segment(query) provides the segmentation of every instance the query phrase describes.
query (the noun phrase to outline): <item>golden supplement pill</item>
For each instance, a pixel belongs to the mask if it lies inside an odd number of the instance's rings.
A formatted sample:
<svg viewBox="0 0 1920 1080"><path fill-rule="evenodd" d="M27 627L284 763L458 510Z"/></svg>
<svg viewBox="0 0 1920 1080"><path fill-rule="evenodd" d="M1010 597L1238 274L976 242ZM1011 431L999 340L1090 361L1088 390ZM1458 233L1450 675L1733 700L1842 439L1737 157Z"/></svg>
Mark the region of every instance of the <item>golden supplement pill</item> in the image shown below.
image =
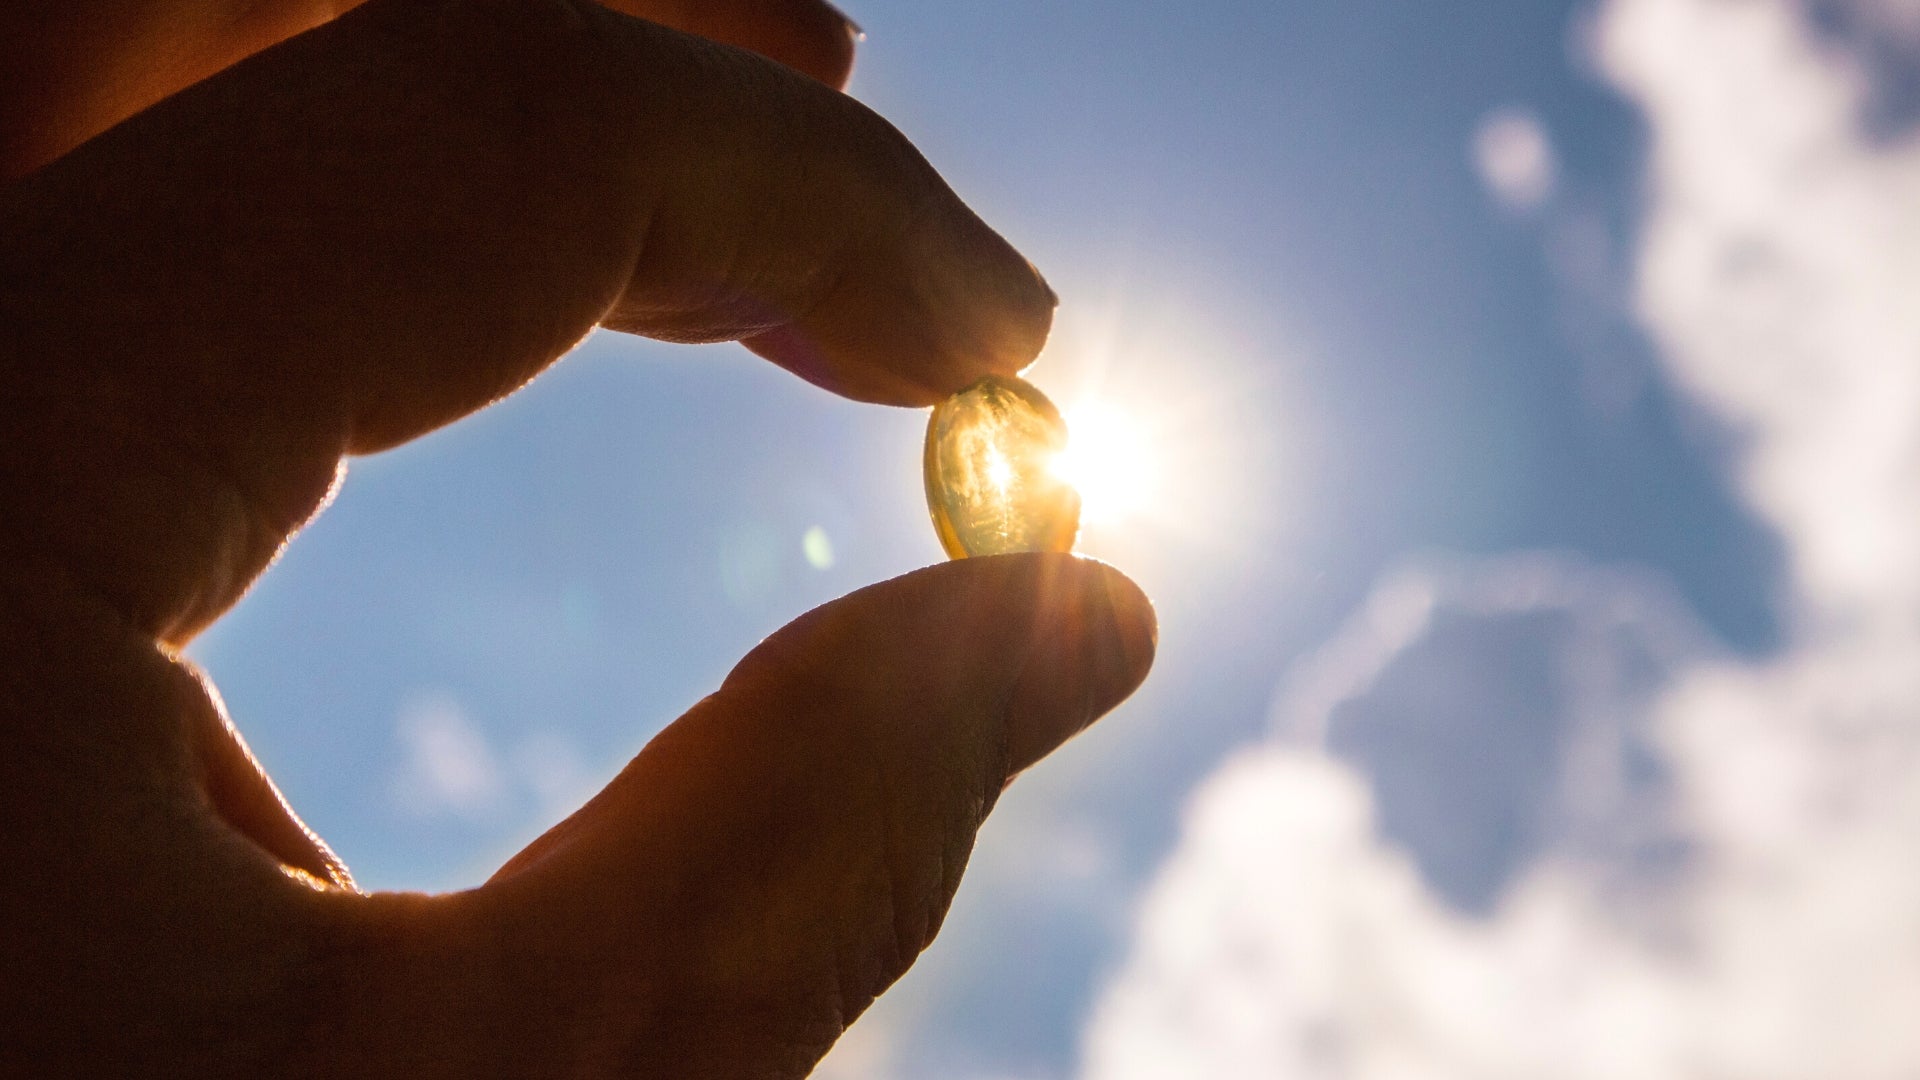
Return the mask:
<svg viewBox="0 0 1920 1080"><path fill-rule="evenodd" d="M1019 378L989 375L936 406L929 421L924 458L924 481L930 513L943 548L951 558L1031 551L1070 551L1078 533L1080 494L1054 470L1054 461L1067 445L1067 429L1056 407L1034 387Z"/></svg>

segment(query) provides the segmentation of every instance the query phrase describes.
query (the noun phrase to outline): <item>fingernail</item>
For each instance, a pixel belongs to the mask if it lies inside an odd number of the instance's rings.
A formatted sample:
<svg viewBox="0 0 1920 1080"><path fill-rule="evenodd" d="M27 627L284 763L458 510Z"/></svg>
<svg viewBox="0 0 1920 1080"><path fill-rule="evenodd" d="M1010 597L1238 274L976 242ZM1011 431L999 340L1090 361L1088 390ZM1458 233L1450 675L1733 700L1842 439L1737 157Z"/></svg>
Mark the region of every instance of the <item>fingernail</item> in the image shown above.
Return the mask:
<svg viewBox="0 0 1920 1080"><path fill-rule="evenodd" d="M1029 767L1129 696L1144 680L1157 647L1157 622L1151 603L1133 583L1111 567L1093 561L1076 559L1060 565L1061 572L1041 585L1060 594L1049 598L1052 616L1037 629L1032 652L1015 688L1010 710L1009 777Z"/></svg>
<svg viewBox="0 0 1920 1080"><path fill-rule="evenodd" d="M1097 705L1101 712L1111 709L1133 693L1145 678L1157 651L1158 639L1157 615L1149 599L1132 581L1105 564L1097 564L1100 568L1101 587L1096 590L1105 610L1102 642L1095 652L1098 673L1095 680Z"/></svg>
<svg viewBox="0 0 1920 1080"><path fill-rule="evenodd" d="M1056 308L1060 305L1060 300L1059 296L1035 264L1029 260L1028 265L1036 280L1049 298L1050 306Z"/></svg>
<svg viewBox="0 0 1920 1080"><path fill-rule="evenodd" d="M849 16L837 5L825 2L824 6L844 23L851 38L857 42L864 41L867 35L863 27Z"/></svg>

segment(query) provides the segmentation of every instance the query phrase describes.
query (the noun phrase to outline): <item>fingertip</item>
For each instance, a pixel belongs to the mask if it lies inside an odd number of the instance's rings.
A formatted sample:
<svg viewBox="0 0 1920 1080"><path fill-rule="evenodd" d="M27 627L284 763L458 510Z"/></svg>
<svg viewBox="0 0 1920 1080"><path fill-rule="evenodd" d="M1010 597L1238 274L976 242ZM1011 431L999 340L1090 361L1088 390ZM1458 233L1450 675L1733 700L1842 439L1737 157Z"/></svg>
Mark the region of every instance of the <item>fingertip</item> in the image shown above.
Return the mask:
<svg viewBox="0 0 1920 1080"><path fill-rule="evenodd" d="M917 234L848 262L838 291L803 317L742 340L750 350L816 385L853 400L906 407L930 407L988 374L1015 375L1035 362L1050 335L1058 298L1035 266L943 188L937 198L950 205L917 228Z"/></svg>
<svg viewBox="0 0 1920 1080"><path fill-rule="evenodd" d="M1111 696L1105 708L1110 708L1129 697L1143 682L1156 656L1159 638L1157 613L1151 601L1137 583L1109 565L1092 560L1083 560L1094 563L1100 570L1099 587L1107 602L1111 631L1110 641L1105 645L1113 660L1113 675L1103 683Z"/></svg>
<svg viewBox="0 0 1920 1080"><path fill-rule="evenodd" d="M827 26L821 39L823 47L818 61L819 67L815 77L836 89L845 90L850 81L858 44L865 36L860 26L833 5L823 4L827 14Z"/></svg>
<svg viewBox="0 0 1920 1080"><path fill-rule="evenodd" d="M1057 309L1060 303L1060 298L1038 267L1031 260L1027 260L1026 264L1028 272L1032 275L1049 309Z"/></svg>
<svg viewBox="0 0 1920 1080"><path fill-rule="evenodd" d="M852 72L856 44L862 35L860 28L837 8L823 0L783 0L779 2L711 2L675 3L670 0L601 0L607 7L764 55L835 89L844 91Z"/></svg>
<svg viewBox="0 0 1920 1080"><path fill-rule="evenodd" d="M838 90L844 90L850 81L857 44L863 34L860 28L834 5L816 0L792 4L790 18L784 21L779 38L760 51Z"/></svg>
<svg viewBox="0 0 1920 1080"><path fill-rule="evenodd" d="M1052 556L1041 577L1048 615L1035 634L1030 654L1012 693L1008 719L1008 779L1031 766L1129 697L1144 682L1158 645L1157 619L1150 600L1136 584L1108 564L1075 556Z"/></svg>
<svg viewBox="0 0 1920 1080"><path fill-rule="evenodd" d="M753 351L815 384L855 400L906 406L931 405L987 374L1014 374L1032 362L1047 339L1057 298L1032 264L967 206L898 129L860 102L819 85L843 83L851 67L856 28L823 0L734 1L687 12L673 26L760 53L808 75L756 65L687 37L624 28L616 68L624 70L628 53L664 52L684 62L699 117L681 117L694 167L674 170L652 202L644 240L623 295L602 315L602 325L672 341L742 340ZM621 0L631 6L663 0Z"/></svg>
<svg viewBox="0 0 1920 1080"><path fill-rule="evenodd" d="M938 355L946 362L933 365L927 373L931 386L944 396L964 388L985 374L1016 374L1037 359L1050 334L1059 299L1036 266L1001 236L962 205L966 218L942 237L947 249L933 263L941 270L937 288L927 290L922 299L926 315L948 331Z"/></svg>

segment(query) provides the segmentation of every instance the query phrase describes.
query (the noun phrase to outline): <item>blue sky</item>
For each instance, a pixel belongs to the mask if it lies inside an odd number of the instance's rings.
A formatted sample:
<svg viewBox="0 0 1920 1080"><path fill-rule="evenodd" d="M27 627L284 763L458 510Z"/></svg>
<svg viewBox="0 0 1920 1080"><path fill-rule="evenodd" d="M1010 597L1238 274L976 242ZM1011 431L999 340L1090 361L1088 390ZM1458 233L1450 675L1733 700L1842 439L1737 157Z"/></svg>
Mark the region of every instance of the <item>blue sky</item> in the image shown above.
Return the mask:
<svg viewBox="0 0 1920 1080"><path fill-rule="evenodd" d="M1086 547L1139 578L1162 610L1162 657L1138 697L1013 789L986 830L944 937L823 1070L833 1077L1389 1076L1388 1045L1433 1075L1574 1075L1539 1057L1499 1061L1500 1028L1473 1046L1383 1028L1381 999L1411 1016L1445 998L1431 963L1336 989L1300 983L1329 919L1361 939L1424 947L1483 980L1457 994L1512 995L1528 903L1574 927L1555 963L1618 972L1589 995L1622 1016L1651 1001L1726 1038L1652 1040L1615 1075L1660 1075L1663 1061L1722 1061L1731 1075L1774 1075L1737 1056L1754 1018L1687 984L1655 979L1668 958L1645 927L1597 929L1565 913L1619 889L1664 914L1747 902L1732 886L1674 883L1738 845L1793 769L1724 775L1688 741L1715 724L1753 723L1775 699L1805 704L1770 732L1859 714L1883 719L1888 745L1913 746L1909 637L1857 628L1910 625L1920 591L1887 570L1909 553L1920 455L1873 403L1920 417L1907 315L1866 299L1913 284L1899 245L1920 202L1899 106L1920 24L1899 5L1681 0L1122 4L863 1L849 11L869 31L851 91L904 129L966 199L1041 267L1064 299L1054 341L1030 376L1068 408L1093 395L1127 407L1158 442L1162 480L1157 507L1088 534ZM468 886L591 791L762 636L818 602L940 557L918 490L922 413L841 403L730 346L676 347L600 333L530 389L468 422L353 468L341 497L234 613L196 645L242 729L295 805L371 887ZM1236 982L1209 966L1204 909L1224 934L1245 904L1257 978ZM1858 814L1863 869L1896 876L1867 841L1920 820L1892 795ZM1914 1005L1920 978L1901 968L1845 989ZM1852 1076L1898 1075L1907 1047L1870 1039ZM1787 937L1826 893L1752 916ZM1820 687L1879 686L1869 703L1833 706ZM1881 657L1849 680L1820 674L1844 655ZM1229 1032L1189 1019L1238 1009L1254 1019ZM1812 1024L1799 1046L1843 1037ZM1896 918L1862 901L1855 921Z"/></svg>

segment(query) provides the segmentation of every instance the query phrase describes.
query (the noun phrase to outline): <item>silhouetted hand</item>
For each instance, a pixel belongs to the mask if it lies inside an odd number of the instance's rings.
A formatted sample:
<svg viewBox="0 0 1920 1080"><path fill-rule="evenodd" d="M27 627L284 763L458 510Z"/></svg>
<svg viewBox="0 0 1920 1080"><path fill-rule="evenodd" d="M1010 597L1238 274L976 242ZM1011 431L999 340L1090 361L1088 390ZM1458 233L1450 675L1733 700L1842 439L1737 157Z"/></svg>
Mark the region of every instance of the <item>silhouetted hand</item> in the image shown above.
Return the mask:
<svg viewBox="0 0 1920 1080"><path fill-rule="evenodd" d="M284 806L179 648L231 604L334 488L343 458L400 444L510 393L598 324L681 342L734 339L818 385L864 401L925 406L982 374L1020 369L1044 341L1054 299L1026 262L963 207L901 135L837 90L852 55L845 23L816 0L629 0L630 15L566 0L375 0L338 18L310 1L101 0L0 14L0 400L0 1074L58 1076L800 1076L935 935L983 817L1008 779L1132 692L1151 661L1153 615L1137 589L1109 568L1059 555L952 562L864 589L805 615L752 651L719 689L661 734L598 796L475 890L446 896L357 893L340 863Z"/></svg>

